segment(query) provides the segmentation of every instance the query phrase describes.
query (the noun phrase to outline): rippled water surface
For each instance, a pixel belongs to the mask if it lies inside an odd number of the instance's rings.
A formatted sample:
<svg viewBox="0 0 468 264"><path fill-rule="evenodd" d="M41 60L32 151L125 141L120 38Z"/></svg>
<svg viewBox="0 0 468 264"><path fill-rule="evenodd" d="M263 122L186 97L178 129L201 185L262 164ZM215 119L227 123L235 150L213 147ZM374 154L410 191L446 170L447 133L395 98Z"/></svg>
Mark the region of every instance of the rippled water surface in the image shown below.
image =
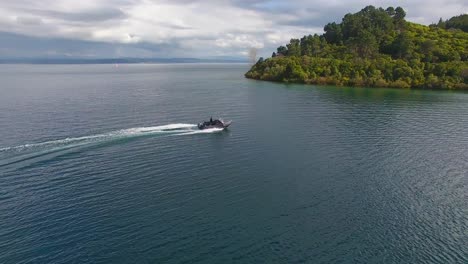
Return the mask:
<svg viewBox="0 0 468 264"><path fill-rule="evenodd" d="M0 65L0 263L468 263L468 93L454 92L302 86L252 81L242 78L248 65L200 64L172 65L33 65ZM233 119L230 131L198 131L195 125L211 115Z"/></svg>

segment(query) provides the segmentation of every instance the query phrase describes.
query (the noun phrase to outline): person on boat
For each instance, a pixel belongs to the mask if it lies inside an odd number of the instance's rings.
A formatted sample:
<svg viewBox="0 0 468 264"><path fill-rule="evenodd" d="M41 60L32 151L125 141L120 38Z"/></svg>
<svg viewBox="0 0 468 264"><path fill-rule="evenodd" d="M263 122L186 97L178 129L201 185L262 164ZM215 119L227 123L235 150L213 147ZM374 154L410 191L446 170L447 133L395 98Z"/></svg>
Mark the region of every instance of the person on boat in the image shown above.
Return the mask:
<svg viewBox="0 0 468 264"><path fill-rule="evenodd" d="M210 125L213 124L213 120L211 116L210 119Z"/></svg>

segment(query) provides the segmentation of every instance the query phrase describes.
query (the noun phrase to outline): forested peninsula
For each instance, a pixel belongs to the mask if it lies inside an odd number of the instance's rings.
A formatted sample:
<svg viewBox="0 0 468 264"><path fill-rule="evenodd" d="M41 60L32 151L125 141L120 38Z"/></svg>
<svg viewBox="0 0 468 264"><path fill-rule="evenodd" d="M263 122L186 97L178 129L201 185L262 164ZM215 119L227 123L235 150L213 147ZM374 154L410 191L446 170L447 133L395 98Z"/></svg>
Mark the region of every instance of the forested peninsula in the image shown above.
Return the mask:
<svg viewBox="0 0 468 264"><path fill-rule="evenodd" d="M406 13L401 7L384 9L368 6L356 13L345 15L341 23L329 23L324 28L325 33L305 36L300 39L291 39L289 44L278 47L271 57L266 59L260 58L245 75L248 78L271 81L346 86L447 89L468 89L468 15L462 15L428 26L412 23L405 20Z"/></svg>

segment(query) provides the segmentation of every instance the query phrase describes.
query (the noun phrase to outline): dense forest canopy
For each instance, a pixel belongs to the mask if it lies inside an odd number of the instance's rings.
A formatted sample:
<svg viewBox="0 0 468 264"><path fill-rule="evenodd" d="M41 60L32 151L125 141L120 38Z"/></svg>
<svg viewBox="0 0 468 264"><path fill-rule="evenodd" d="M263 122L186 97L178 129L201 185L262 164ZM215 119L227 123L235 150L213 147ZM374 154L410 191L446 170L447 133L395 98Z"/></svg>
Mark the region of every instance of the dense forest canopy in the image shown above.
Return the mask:
<svg viewBox="0 0 468 264"><path fill-rule="evenodd" d="M437 27L445 29L460 29L464 31L464 32L468 32L468 14L464 14L462 15L457 16L450 18L451 19L445 21L441 18L437 24L433 24L429 26L433 27Z"/></svg>
<svg viewBox="0 0 468 264"><path fill-rule="evenodd" d="M468 33L463 32L467 27L466 15L455 17L437 25L427 26L411 23L405 20L406 13L401 7L384 9L368 6L354 14L346 14L343 18L341 23L328 23L324 28L325 33L321 35L316 34L305 36L300 39L291 39L287 45L278 47L276 52L273 52L272 57L265 60L262 58L246 73L246 77L255 79L275 81L357 86L437 88L460 89L468 89Z"/></svg>

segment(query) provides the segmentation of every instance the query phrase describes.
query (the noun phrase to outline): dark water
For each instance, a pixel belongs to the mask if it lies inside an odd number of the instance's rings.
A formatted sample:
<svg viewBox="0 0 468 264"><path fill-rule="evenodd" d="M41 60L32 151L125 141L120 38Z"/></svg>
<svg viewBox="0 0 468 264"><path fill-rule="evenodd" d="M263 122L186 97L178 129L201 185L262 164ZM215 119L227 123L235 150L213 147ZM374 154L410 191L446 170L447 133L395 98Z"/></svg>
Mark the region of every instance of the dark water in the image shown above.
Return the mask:
<svg viewBox="0 0 468 264"><path fill-rule="evenodd" d="M323 87L276 84L243 79L247 65L146 65L0 66L0 263L468 263L468 93ZM234 120L230 131L206 131L200 134L192 125L212 115Z"/></svg>

